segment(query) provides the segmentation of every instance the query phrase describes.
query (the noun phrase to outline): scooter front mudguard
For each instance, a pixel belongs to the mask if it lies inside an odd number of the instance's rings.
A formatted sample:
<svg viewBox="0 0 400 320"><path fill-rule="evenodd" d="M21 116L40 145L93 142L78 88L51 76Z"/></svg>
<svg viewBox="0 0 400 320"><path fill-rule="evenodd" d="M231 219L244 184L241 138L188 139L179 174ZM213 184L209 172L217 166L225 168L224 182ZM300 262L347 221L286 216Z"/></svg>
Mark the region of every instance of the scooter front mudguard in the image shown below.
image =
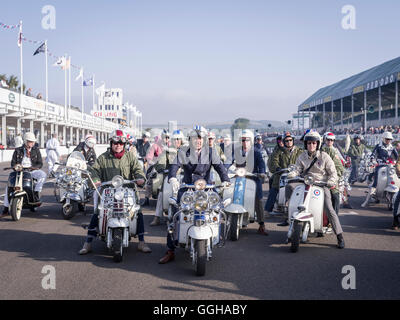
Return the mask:
<svg viewBox="0 0 400 320"><path fill-rule="evenodd" d="M113 219L109 219L107 223L108 228L113 228L111 229L118 228L128 228L129 226L129 221L128 223L127 219L123 219L111 218Z"/></svg>
<svg viewBox="0 0 400 320"><path fill-rule="evenodd" d="M213 234L211 229L209 226L199 227L195 226L191 226L188 231L188 236L193 239L200 240L207 240L213 237Z"/></svg>

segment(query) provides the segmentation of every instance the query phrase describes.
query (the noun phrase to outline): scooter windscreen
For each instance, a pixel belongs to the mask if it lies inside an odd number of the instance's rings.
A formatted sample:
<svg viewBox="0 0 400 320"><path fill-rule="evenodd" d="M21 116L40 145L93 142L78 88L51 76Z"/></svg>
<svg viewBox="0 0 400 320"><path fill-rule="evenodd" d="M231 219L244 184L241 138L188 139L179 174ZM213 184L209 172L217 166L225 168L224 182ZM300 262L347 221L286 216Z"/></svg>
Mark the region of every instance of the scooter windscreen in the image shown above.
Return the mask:
<svg viewBox="0 0 400 320"><path fill-rule="evenodd" d="M86 160L85 159L82 153L77 151L73 151L68 158L66 165L67 167L71 167L83 170L86 170L87 168Z"/></svg>

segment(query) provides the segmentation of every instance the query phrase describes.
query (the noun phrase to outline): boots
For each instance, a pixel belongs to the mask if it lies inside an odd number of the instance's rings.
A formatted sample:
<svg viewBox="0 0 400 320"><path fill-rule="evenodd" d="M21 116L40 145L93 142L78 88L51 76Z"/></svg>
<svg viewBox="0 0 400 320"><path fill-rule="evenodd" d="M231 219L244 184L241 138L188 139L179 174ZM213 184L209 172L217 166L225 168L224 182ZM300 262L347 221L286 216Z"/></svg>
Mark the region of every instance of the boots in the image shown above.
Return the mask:
<svg viewBox="0 0 400 320"><path fill-rule="evenodd" d="M159 226L161 224L160 217L156 216L155 216L153 220L150 224L150 226Z"/></svg>
<svg viewBox="0 0 400 320"><path fill-rule="evenodd" d="M144 253L151 253L152 251L148 245L143 241L139 241L138 247L138 251L140 251Z"/></svg>
<svg viewBox="0 0 400 320"><path fill-rule="evenodd" d="M393 230L398 230L400 225L399 218L397 215L395 218L394 216L392 227Z"/></svg>
<svg viewBox="0 0 400 320"><path fill-rule="evenodd" d="M4 207L3 210L2 215L1 213L0 218L4 217L9 215L9 208L8 207Z"/></svg>
<svg viewBox="0 0 400 320"><path fill-rule="evenodd" d="M258 232L259 234L268 236L268 232L266 231L265 226L264 224L263 224L259 226Z"/></svg>
<svg viewBox="0 0 400 320"><path fill-rule="evenodd" d="M80 255L85 255L89 253L90 251L91 253L91 243L87 242L85 242L83 247L79 252Z"/></svg>
<svg viewBox="0 0 400 320"><path fill-rule="evenodd" d="M337 237L338 243L337 247L340 249L341 249L345 248L345 244L344 239L342 234L338 234Z"/></svg>
<svg viewBox="0 0 400 320"><path fill-rule="evenodd" d="M170 250L168 250L165 256L159 260L159 264L164 264L174 260L175 256L174 251Z"/></svg>

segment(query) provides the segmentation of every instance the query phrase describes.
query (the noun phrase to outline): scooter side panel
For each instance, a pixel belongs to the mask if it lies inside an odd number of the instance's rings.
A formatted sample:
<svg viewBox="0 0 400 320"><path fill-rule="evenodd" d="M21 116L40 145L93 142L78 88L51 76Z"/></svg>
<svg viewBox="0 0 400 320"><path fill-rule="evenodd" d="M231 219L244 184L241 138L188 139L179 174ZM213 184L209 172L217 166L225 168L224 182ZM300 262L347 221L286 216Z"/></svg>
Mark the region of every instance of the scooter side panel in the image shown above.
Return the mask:
<svg viewBox="0 0 400 320"><path fill-rule="evenodd" d="M316 186L312 186L310 189L309 193L308 193L306 201L308 202L308 211L313 215L314 219L314 227L315 231L321 231L323 227L323 221L324 199L324 189Z"/></svg>
<svg viewBox="0 0 400 320"><path fill-rule="evenodd" d="M290 220L293 214L298 211L298 206L304 202L304 196L305 186L304 184L300 184L294 189L289 201L289 206L288 210L289 220Z"/></svg>
<svg viewBox="0 0 400 320"><path fill-rule="evenodd" d="M383 196L384 191L387 185L388 166L379 169L378 174L378 178L376 190L376 194L378 198L382 198Z"/></svg>
<svg viewBox="0 0 400 320"><path fill-rule="evenodd" d="M255 215L255 200L256 188L256 184L253 180L247 179L246 178L246 183L244 197L244 207L249 214L249 219L254 219Z"/></svg>
<svg viewBox="0 0 400 320"><path fill-rule="evenodd" d="M169 199L172 195L172 188L168 181L168 180L167 176L164 180L163 185L163 210L166 211L168 210L169 204Z"/></svg>

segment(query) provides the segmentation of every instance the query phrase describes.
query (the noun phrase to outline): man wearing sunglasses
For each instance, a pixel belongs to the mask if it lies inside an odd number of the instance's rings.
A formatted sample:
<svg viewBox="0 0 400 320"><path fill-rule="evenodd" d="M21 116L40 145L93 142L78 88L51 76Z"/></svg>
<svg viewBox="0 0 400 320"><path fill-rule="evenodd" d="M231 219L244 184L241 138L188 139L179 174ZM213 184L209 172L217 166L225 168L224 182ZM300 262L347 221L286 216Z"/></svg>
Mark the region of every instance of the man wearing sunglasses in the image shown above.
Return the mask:
<svg viewBox="0 0 400 320"><path fill-rule="evenodd" d="M398 158L398 154L396 149L392 146L393 137L391 132L384 132L382 136L382 142L376 145L370 157L375 157L375 159L384 163L391 161L395 162ZM378 172L384 165L384 164L376 167L373 176L373 184L369 188L369 196L373 195L376 191ZM360 206L364 207L368 204L365 202Z"/></svg>
<svg viewBox="0 0 400 320"><path fill-rule="evenodd" d="M226 169L216 152L212 152L212 148L209 147L207 140L208 136L207 131L203 126L195 126L193 130L189 133L189 146L185 146L180 149L176 158L170 166L168 178L173 190L173 197L176 197L178 204L182 196L186 189L179 189L180 185L176 177L179 168L183 168L184 174L182 181L185 184L194 184L197 180L202 179L206 180L207 184L211 184L211 179L210 175L212 166L220 177L223 186L228 186L230 182ZM164 264L174 260L175 256L175 250L176 242L171 232L168 232L167 237L167 246L168 250L165 256L160 259L159 263ZM177 219L179 222L179 217Z"/></svg>
<svg viewBox="0 0 400 320"><path fill-rule="evenodd" d="M93 166L89 168L93 181L98 188L103 182L111 181L115 176L120 175L126 180L133 180L137 179L137 186L143 186L145 182L145 175L136 157L131 152L127 152L125 146L127 142L127 138L125 134L122 130L115 130L110 139L110 148L98 158ZM94 208L95 212L92 216L88 231L87 238L82 249L78 253L82 255L90 252L93 239L97 237L98 218L99 219L97 210L98 196L96 192L94 194ZM144 241L144 227L143 214L139 211L138 218L138 235L139 241L138 250L148 254L151 250ZM138 194L136 194L137 201L139 198Z"/></svg>
<svg viewBox="0 0 400 320"><path fill-rule="evenodd" d="M272 199L276 198L279 191L279 185L281 173L279 173L280 170L288 168L291 165L296 163L297 159L303 151L303 150L294 145L294 138L290 132L286 132L283 137L284 148L279 152L275 154L272 160L272 165L273 171L270 173L275 173L273 177L272 190L277 194L271 198L270 203L266 204L266 206L270 211L266 210L269 215L273 208L275 201L272 204ZM285 219L282 223L278 224L278 226L288 226L289 224L286 216Z"/></svg>
<svg viewBox="0 0 400 320"><path fill-rule="evenodd" d="M310 131L304 138L304 144L305 150L298 158L295 165L296 169L288 174L288 179L300 176L306 171L315 181L322 181L326 182L327 187L324 187L324 211L327 215L330 222L337 237L338 248L342 250L345 246L343 235L343 231L338 217L332 204L331 190L335 188L338 180L336 169L333 161L329 155L326 152L320 151L322 140L318 132L314 131ZM297 184L293 183L289 183L286 188L286 194L288 200Z"/></svg>

